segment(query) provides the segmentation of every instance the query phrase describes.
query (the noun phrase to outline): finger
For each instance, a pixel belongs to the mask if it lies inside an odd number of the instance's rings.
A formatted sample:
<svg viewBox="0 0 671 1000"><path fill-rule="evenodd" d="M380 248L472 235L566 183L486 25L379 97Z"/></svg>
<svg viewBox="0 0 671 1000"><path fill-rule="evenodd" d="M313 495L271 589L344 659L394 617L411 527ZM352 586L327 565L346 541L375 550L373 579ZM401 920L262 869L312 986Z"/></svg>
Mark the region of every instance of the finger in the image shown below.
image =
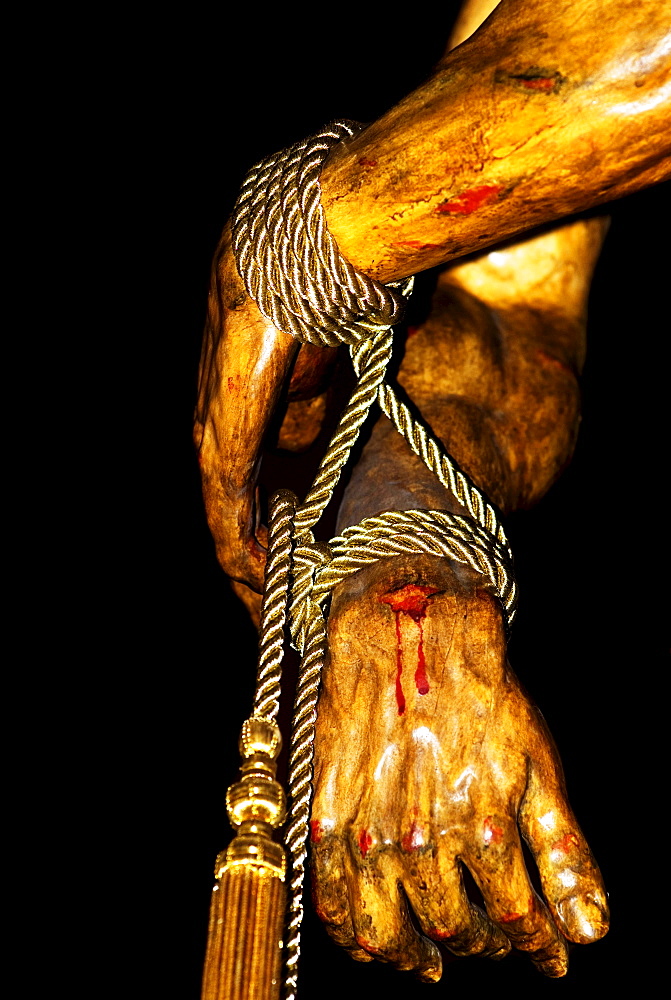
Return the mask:
<svg viewBox="0 0 671 1000"><path fill-rule="evenodd" d="M535 858L544 892L556 922L563 934L574 943L589 943L604 936L609 926L609 914L606 893L601 874L566 798L561 777L556 768L553 773L546 768L542 772L533 767L519 816L520 829Z"/></svg>
<svg viewBox="0 0 671 1000"><path fill-rule="evenodd" d="M400 970L412 970L425 982L437 982L442 976L442 960L437 946L417 931L413 925L400 882L400 869L390 850L383 848L369 835L363 854L357 836L345 860L351 905L351 913L356 942L366 952L381 961L387 962Z"/></svg>
<svg viewBox="0 0 671 1000"><path fill-rule="evenodd" d="M478 836L473 838L463 858L480 888L489 916L504 932L515 948L526 952L542 973L553 978L565 975L568 967L568 955L565 941L559 934L547 908L534 891L527 873L516 823L508 816L488 816L482 824Z"/></svg>
<svg viewBox="0 0 671 1000"><path fill-rule="evenodd" d="M461 866L455 858L456 852L451 845L441 844L433 851L412 850L419 837L402 837L404 874L403 886L423 932L431 939L442 943L457 956L479 956L497 959L505 957L511 947L507 937L480 908L469 901L464 887Z"/></svg>
<svg viewBox="0 0 671 1000"><path fill-rule="evenodd" d="M311 823L311 874L313 902L318 916L324 923L327 931L336 943L345 948L356 961L369 962L373 960L357 943L351 916L351 911L344 864L345 845L340 835L333 832L324 833L317 820Z"/></svg>

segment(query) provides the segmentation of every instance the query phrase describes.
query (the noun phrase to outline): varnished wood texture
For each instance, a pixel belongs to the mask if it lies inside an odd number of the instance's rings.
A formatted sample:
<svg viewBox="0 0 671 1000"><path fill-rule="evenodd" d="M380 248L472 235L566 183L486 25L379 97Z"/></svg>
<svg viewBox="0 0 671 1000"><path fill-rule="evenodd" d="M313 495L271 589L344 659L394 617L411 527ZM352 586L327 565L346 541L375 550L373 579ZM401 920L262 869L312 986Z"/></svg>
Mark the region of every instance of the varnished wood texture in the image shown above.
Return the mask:
<svg viewBox="0 0 671 1000"><path fill-rule="evenodd" d="M424 286L425 311L406 329L397 379L459 462L507 513L533 505L549 489L571 458L581 417L578 379L584 363L587 295L608 220L593 214L502 245L499 240L658 180L668 168L668 150L661 137L668 7L626 3L596 4L525 5L507 1L476 35L439 64L438 73L332 159L323 173L328 222L355 264L388 280L499 241L493 250L442 270ZM596 863L566 797L561 765L546 726L509 666L498 606L478 576L424 556L379 562L335 593L329 624L330 654L319 712L312 837L315 904L331 935L361 962L377 958L431 981L451 955L503 955L513 946L550 978L567 972L568 942L589 943L606 933L608 905ZM333 354L306 353L264 321L243 293L224 236L215 264L196 428L208 515L220 561L253 613L258 601L264 538L254 492L264 442L272 430L280 444L300 452L317 436L333 388ZM340 506L340 527L377 511L414 506L458 509L382 419L371 429ZM523 854L523 839L534 854L540 882ZM440 175L439 157L450 147L449 176Z"/></svg>
<svg viewBox="0 0 671 1000"><path fill-rule="evenodd" d="M330 227L343 253L359 268L384 282L474 251L531 227L612 199L669 176L671 93L670 43L671 13L668 4L633 0L563 2L504 0L476 33L446 56L431 79L353 141L334 151L322 174L323 200Z"/></svg>

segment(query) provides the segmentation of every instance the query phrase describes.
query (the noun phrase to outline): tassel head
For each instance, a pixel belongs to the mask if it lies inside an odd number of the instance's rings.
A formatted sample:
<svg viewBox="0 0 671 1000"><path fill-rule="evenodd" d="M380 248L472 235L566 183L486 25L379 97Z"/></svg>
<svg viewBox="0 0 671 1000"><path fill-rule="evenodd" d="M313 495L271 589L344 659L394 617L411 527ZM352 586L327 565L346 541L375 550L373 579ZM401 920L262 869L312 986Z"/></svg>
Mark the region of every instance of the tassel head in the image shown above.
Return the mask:
<svg viewBox="0 0 671 1000"><path fill-rule="evenodd" d="M226 799L229 818L237 833L230 846L217 857L202 994L203 1000L274 1000L279 994L279 974L282 945L282 930L285 902L286 855L282 845L272 841L273 830L283 823L286 812L285 796L281 785L275 781L276 762L281 746L281 735L275 723L262 717L251 717L243 725L239 746L242 758L241 779L228 789Z"/></svg>

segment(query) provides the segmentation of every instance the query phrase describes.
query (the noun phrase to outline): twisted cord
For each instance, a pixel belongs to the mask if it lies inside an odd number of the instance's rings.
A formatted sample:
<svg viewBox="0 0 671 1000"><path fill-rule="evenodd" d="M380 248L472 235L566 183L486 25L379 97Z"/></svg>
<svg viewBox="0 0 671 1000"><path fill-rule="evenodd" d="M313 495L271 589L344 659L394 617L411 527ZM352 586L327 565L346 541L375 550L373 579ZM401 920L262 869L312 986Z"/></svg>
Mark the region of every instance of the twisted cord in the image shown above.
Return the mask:
<svg viewBox="0 0 671 1000"><path fill-rule="evenodd" d="M290 583L290 576L293 523L297 501L296 496L288 490L281 490L272 497L269 505L268 544L261 615L259 650L254 706L254 714L272 720L277 718L281 689L281 669L284 646L284 632Z"/></svg>
<svg viewBox="0 0 671 1000"><path fill-rule="evenodd" d="M297 541L295 548L292 567L293 579L289 614L292 643L297 652L303 653L306 643L306 632L311 608L310 599L318 569L328 564L331 558L330 546L326 543L314 541L312 533L308 532Z"/></svg>
<svg viewBox="0 0 671 1000"><path fill-rule="evenodd" d="M312 528L320 518L331 497L365 420L377 396L392 354L393 336L390 327L376 332L366 344L366 351L357 374L359 379L318 470L315 480L296 516L296 530L299 535Z"/></svg>
<svg viewBox="0 0 671 1000"><path fill-rule="evenodd" d="M332 147L358 133L364 126L343 120L331 123L319 133L261 161L251 169L242 186L233 214L232 235L238 269L250 296L254 298L261 312L279 328L311 343L333 346L344 342L354 343L399 322L405 309L402 286L385 286L358 271L340 254L335 241L328 230L320 198L319 176L323 162Z"/></svg>
<svg viewBox="0 0 671 1000"><path fill-rule="evenodd" d="M458 466L448 453L413 415L408 406L399 399L392 387L380 378L377 399L383 413L388 417L415 453L437 477L441 483L469 512L479 525L506 547L510 558L512 554L498 513L482 492ZM359 346L350 349L354 369L357 374L362 363L367 362Z"/></svg>
<svg viewBox="0 0 671 1000"><path fill-rule="evenodd" d="M391 511L366 519L329 541L331 559L315 571L312 600L322 603L334 587L351 574L379 559L403 553L423 553L449 558L470 566L488 579L502 606L508 631L514 619L516 610L516 589L512 567L506 548L500 544L492 545L490 534L462 516L444 511L408 510L404 511Z"/></svg>
<svg viewBox="0 0 671 1000"><path fill-rule="evenodd" d="M263 604L255 712L275 719L279 703L283 636L290 590L289 620L293 645L302 653L293 717L288 782L290 813L285 840L292 862L285 984L286 1000L296 997L317 701L322 665L326 651L326 629L322 607L332 589L346 577L378 559L415 551L455 559L485 576L500 599L508 629L514 620L517 596L510 548L496 509L384 381L393 346L391 326L400 321L413 278L385 286L357 271L341 254L327 228L320 200L319 173L330 148L361 130L355 122L336 121L314 136L260 162L248 173L235 206L232 229L238 271L261 312L280 329L310 343L326 345L348 344L358 381L303 504L296 508L296 497L283 491L271 503L269 550ZM363 520L326 544L315 542L313 530L329 502L363 424L375 400L422 461L468 512L470 518L442 511L393 511Z"/></svg>
<svg viewBox="0 0 671 1000"><path fill-rule="evenodd" d="M303 914L303 887L307 854L306 845L308 833L312 784L316 711L322 667L326 651L326 631L324 617L318 605L309 601L306 647L301 663L293 716L289 766L290 815L285 835L285 841L291 860L290 898L287 933L285 991L286 1000L296 1000L298 964L300 954L300 933Z"/></svg>

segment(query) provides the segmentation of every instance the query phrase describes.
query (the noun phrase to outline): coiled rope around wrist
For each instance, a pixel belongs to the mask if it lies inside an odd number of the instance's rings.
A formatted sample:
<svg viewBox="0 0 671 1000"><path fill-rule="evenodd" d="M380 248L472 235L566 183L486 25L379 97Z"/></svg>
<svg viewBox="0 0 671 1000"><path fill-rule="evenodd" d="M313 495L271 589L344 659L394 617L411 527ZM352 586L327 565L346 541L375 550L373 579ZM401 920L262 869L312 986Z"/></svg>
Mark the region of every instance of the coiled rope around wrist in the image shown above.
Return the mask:
<svg viewBox="0 0 671 1000"><path fill-rule="evenodd" d="M384 286L356 270L343 258L327 228L320 200L319 172L332 146L359 133L361 125L337 120L312 137L258 163L243 182L233 217L233 246L240 275L262 313L280 329L310 343L326 345L347 344L358 381L303 504L284 490L271 500L268 552L254 716L274 720L278 712L284 627L288 609L292 643L302 656L294 708L289 767L290 816L284 839L291 858L289 921L286 948L285 997L292 1000L296 994L316 710L321 667L327 649L323 606L332 589L346 577L374 561L402 553L426 553L458 560L485 576L500 600L508 629L515 615L516 591L509 546L497 511L384 380L393 344L391 327L401 320L413 279ZM331 497L368 413L375 402L430 470L465 509L464 515L429 510L391 511L363 520L326 544L315 542L313 531Z"/></svg>

